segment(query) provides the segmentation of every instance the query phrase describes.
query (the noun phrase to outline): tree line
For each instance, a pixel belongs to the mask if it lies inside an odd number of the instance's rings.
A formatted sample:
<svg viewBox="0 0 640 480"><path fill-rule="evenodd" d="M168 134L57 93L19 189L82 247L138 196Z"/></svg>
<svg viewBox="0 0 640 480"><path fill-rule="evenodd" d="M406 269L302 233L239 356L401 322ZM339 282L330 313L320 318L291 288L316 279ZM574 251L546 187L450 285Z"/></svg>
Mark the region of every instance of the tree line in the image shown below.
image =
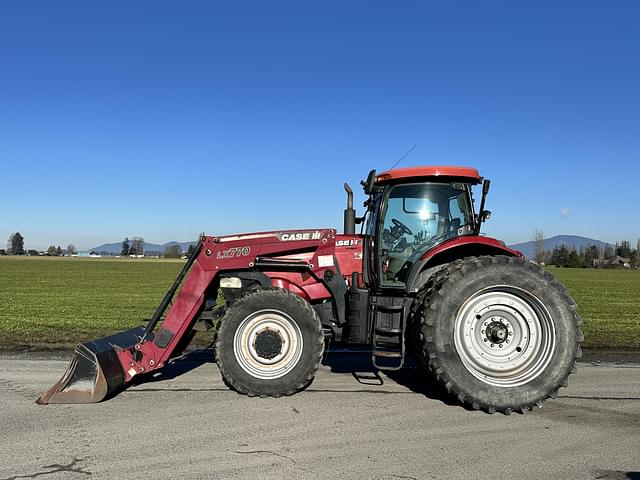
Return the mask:
<svg viewBox="0 0 640 480"><path fill-rule="evenodd" d="M145 243L143 238L139 237L134 237L130 240L127 236L121 244L120 256L124 257L139 256L145 256L145 249L144 247ZM174 244L166 247L162 253L158 252L158 256L161 256L165 258L181 258L184 254L180 245L178 244ZM186 255L190 255L195 247L190 245Z"/></svg>
<svg viewBox="0 0 640 480"><path fill-rule="evenodd" d="M593 245L577 248L564 245L559 245L550 250L544 250L544 234L537 229L534 233L534 262L541 264L548 264L560 267L573 268L612 268L617 267L636 268L640 267L640 238L637 246L634 250L628 240L617 242L615 246L610 245L602 246Z"/></svg>
<svg viewBox="0 0 640 480"><path fill-rule="evenodd" d="M11 234L8 240L6 249L0 249L0 255L25 255L38 256L42 254L40 251L33 249L26 250L24 244L24 237L20 232L16 232ZM77 254L77 249L73 244L69 244L65 250L59 245L50 245L43 254L49 256L69 256Z"/></svg>
<svg viewBox="0 0 640 480"><path fill-rule="evenodd" d="M131 242L127 236L122 243L120 256L126 257L131 256L144 256L144 239L141 237L132 237Z"/></svg>
<svg viewBox="0 0 640 480"><path fill-rule="evenodd" d="M32 249L25 249L23 235L19 232L12 233L8 240L6 249L0 249L0 255L23 255L38 256L42 255L51 256L66 256L77 255L78 251L74 244L69 244L65 250L59 245L50 245L46 251L42 252ZM121 249L120 256L126 257L135 256L145 256L145 243L143 237L126 237L121 245ZM163 252L153 252L153 253L166 258L181 258L183 254L180 244L174 244L166 247ZM190 255L195 247L190 245L186 255ZM103 252L90 252L93 254L98 254Z"/></svg>

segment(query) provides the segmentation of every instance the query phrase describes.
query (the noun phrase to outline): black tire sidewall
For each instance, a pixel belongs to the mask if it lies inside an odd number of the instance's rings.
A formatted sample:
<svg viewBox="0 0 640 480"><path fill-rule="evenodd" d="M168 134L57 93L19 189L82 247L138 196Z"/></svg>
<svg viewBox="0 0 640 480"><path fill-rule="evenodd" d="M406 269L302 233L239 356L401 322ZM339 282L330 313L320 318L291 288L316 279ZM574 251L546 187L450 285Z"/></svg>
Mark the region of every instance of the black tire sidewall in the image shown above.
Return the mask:
<svg viewBox="0 0 640 480"><path fill-rule="evenodd" d="M552 275L533 264L519 259L504 257L486 257L460 263L450 274L433 300L425 309L425 316L433 325L422 334L429 337L429 345L424 345L425 355L435 353L434 358L428 360L430 367L453 394L462 395L467 403L476 402L482 408L491 407L503 410L532 406L544 400L565 383L573 368L579 347L579 334L575 312L575 305L564 288ZM454 340L455 320L462 305L474 295L483 290L495 286L508 286L522 289L537 298L548 309L555 331L555 347L547 366L533 379L524 385L512 387L500 387L487 384L474 376L463 363L457 351Z"/></svg>
<svg viewBox="0 0 640 480"><path fill-rule="evenodd" d="M310 383L319 365L323 352L324 344L320 320L310 304L298 296L285 290L272 289L274 290L260 290L250 293L236 301L222 319L218 333L216 345L216 361L226 383L239 392L254 396L271 396L290 395ZM296 324L300 331L303 345L300 359L291 371L276 379L261 379L255 377L243 369L236 359L234 341L235 333L247 317L260 310L275 310L283 312Z"/></svg>

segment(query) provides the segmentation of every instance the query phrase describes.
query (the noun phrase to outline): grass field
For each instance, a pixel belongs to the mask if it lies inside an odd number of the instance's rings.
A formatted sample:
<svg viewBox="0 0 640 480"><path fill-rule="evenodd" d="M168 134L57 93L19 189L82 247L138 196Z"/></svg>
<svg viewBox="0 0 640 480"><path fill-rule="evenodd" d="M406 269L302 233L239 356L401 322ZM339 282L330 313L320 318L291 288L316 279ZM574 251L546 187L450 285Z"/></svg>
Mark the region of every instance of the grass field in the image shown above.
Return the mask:
<svg viewBox="0 0 640 480"><path fill-rule="evenodd" d="M160 260L6 257L0 257L0 348L43 347L57 348L64 347L141 324L152 315L155 308L183 265L182 261ZM593 348L640 350L640 271L576 269L550 269L568 287L578 304L580 313L584 320L585 346Z"/></svg>
<svg viewBox="0 0 640 480"><path fill-rule="evenodd" d="M585 335L585 346L592 348L619 348L627 350L640 350L640 271L617 270L575 269L549 268L552 273L567 286L578 306L580 314L584 321L583 331Z"/></svg>
<svg viewBox="0 0 640 480"><path fill-rule="evenodd" d="M142 324L144 319L149 319L182 266L184 262L165 260L96 259L86 258L26 257L20 258L0 257L0 345L11 347L36 344L54 347L66 346Z"/></svg>

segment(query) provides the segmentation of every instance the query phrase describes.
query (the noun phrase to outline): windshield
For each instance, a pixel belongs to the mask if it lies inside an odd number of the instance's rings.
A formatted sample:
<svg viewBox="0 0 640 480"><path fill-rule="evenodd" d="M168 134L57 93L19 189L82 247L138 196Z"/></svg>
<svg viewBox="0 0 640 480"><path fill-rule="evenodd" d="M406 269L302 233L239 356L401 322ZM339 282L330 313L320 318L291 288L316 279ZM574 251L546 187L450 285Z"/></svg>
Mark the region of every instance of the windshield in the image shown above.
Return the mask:
<svg viewBox="0 0 640 480"><path fill-rule="evenodd" d="M382 215L381 230L379 234L378 255L382 286L404 286L402 270L407 268L407 262L413 263L422 253L445 240L453 237L473 233L473 211L468 186L461 184L420 183L395 185L386 192Z"/></svg>

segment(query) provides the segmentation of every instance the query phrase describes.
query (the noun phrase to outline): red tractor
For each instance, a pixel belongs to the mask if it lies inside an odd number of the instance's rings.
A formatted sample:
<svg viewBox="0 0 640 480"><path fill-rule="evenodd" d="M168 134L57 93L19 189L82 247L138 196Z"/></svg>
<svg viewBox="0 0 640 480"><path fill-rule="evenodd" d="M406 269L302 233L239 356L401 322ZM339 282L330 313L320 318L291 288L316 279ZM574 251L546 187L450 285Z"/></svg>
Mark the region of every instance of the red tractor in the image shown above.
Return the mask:
<svg viewBox="0 0 640 480"><path fill-rule="evenodd" d="M199 329L216 326L215 358L225 382L237 392L253 396L279 396L292 394L310 384L321 361L326 344L370 345L373 365L380 370L400 369L409 354L425 375L430 375L463 404L490 412L528 411L564 387L580 353L581 325L575 303L555 277L500 241L480 234L481 224L491 216L484 206L490 183L471 167L417 167L391 170L378 175L373 170L362 183L367 197L365 215L356 218L351 188L345 183L348 198L342 235L331 229L291 230L224 236L201 236L194 251L147 325L79 345L64 377L38 399L38 403L89 403L112 396L139 377L161 368L172 358L181 353ZM473 187L480 185L482 193L478 213L474 212ZM362 224L361 233L355 234L355 224Z"/></svg>

